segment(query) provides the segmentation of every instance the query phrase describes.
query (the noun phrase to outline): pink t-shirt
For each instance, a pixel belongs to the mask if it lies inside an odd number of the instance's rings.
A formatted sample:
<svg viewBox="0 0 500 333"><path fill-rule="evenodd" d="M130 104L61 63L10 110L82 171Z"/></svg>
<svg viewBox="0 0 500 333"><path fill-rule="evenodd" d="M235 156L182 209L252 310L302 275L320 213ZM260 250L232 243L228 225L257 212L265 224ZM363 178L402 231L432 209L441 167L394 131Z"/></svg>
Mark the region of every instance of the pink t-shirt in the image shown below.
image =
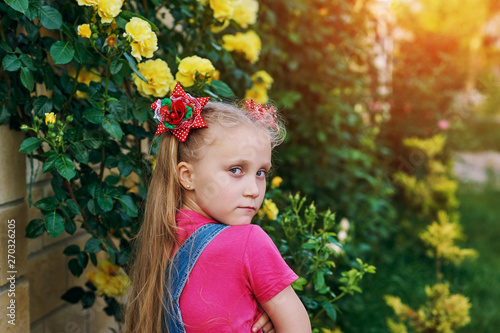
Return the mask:
<svg viewBox="0 0 500 333"><path fill-rule="evenodd" d="M187 333L202 332L251 332L251 327L263 311L259 304L271 299L298 278L282 258L278 250L268 235L258 225L245 225L226 228L209 243L200 256L191 273L180 298L179 304ZM177 216L177 224L180 229L178 236L181 244L198 228L209 223L219 223L196 212L182 209Z"/></svg>

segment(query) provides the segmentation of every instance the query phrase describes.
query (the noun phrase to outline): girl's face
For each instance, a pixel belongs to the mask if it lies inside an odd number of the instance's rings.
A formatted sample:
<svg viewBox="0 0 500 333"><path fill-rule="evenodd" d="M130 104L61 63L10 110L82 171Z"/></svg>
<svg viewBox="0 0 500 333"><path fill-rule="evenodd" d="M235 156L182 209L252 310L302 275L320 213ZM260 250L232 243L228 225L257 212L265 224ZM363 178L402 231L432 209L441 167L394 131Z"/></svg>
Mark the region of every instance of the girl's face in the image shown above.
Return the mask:
<svg viewBox="0 0 500 333"><path fill-rule="evenodd" d="M212 129L216 136L215 142L203 148L202 156L197 162L191 163L181 162L185 163L188 177L184 179L182 171L180 172L181 180L185 188L189 184L189 188L185 191L183 208L191 209L203 215L228 225L242 225L249 224L263 202L266 188L266 176L271 166L271 147L269 139L262 129L251 125L243 125L227 129L219 128Z"/></svg>

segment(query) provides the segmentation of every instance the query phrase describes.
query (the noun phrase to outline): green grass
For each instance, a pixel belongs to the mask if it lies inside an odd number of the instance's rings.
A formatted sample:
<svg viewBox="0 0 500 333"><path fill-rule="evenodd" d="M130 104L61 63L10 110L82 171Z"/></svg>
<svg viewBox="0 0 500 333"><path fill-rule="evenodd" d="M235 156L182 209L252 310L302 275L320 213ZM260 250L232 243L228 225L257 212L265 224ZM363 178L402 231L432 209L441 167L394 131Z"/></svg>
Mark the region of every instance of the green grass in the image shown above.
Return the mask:
<svg viewBox="0 0 500 333"><path fill-rule="evenodd" d="M499 333L500 321L500 192L491 190L481 192L463 189L458 195L463 232L466 237L460 245L465 248L475 248L479 253L479 257L474 261L463 264L457 267L449 265L444 268L443 272L446 280L450 282L452 293L459 293L469 297L472 307L470 313L471 320L470 324L458 330L457 333ZM358 296L343 300L341 306L344 312L339 322L345 333L388 333L386 322L387 317L395 318L393 311L384 303L383 296L389 294L400 297L402 301L415 309L425 302L426 298L424 291L425 286L436 283L434 260L427 258L422 250L415 246L411 246L402 251L400 246L403 242L391 241L378 251L369 263L377 265L377 274L365 278L360 285L364 292ZM384 256L388 251L392 256ZM380 260L375 259L379 256Z"/></svg>
<svg viewBox="0 0 500 333"><path fill-rule="evenodd" d="M495 333L499 331L500 323L500 192L490 190L479 193L461 191L459 195L461 218L464 233L467 238L464 243L468 247L476 249L479 253L478 259L472 262L463 264L456 272L454 284L460 288L458 291L469 297L472 304L471 314L471 323L458 332L463 333Z"/></svg>

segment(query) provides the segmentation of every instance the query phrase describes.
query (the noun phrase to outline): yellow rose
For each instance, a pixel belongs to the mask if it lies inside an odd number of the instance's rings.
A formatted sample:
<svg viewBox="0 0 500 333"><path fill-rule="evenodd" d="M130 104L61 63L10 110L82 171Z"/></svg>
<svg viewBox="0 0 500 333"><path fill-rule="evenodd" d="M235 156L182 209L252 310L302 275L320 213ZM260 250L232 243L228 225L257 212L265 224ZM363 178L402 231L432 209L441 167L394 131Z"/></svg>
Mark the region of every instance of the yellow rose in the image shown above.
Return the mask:
<svg viewBox="0 0 500 333"><path fill-rule="evenodd" d="M175 84L174 78L168 65L166 62L160 59L153 60L148 60L145 62L138 64L138 71L147 79L149 83L145 82L134 73L132 75L132 79L136 86L139 93L145 97L151 96L158 97L165 97Z"/></svg>
<svg viewBox="0 0 500 333"><path fill-rule="evenodd" d="M232 16L234 11L233 0L210 0L210 6L213 10L214 14L214 18L221 22L230 19Z"/></svg>
<svg viewBox="0 0 500 333"><path fill-rule="evenodd" d="M215 80L219 80L220 78L220 72L219 70L215 70L212 75L212 79Z"/></svg>
<svg viewBox="0 0 500 333"><path fill-rule="evenodd" d="M212 64L210 60L196 56L187 57L182 59L179 65L177 74L176 75L176 79L181 85L185 87L189 87L193 85L196 79L203 79L208 77L208 82L210 82L214 74L215 68Z"/></svg>
<svg viewBox="0 0 500 333"><path fill-rule="evenodd" d="M93 6L98 5L100 0L77 0L78 4L78 5L83 6Z"/></svg>
<svg viewBox="0 0 500 333"><path fill-rule="evenodd" d="M101 287L103 293L109 296L119 297L126 294L131 282L127 275L122 273L110 278L105 285Z"/></svg>
<svg viewBox="0 0 500 333"><path fill-rule="evenodd" d="M272 187L278 188L281 184L283 180L281 177L277 176L273 178L271 182Z"/></svg>
<svg viewBox="0 0 500 333"><path fill-rule="evenodd" d="M222 25L212 25L210 29L212 33L216 34L222 31L228 26L229 26L230 22L229 20L225 20Z"/></svg>
<svg viewBox="0 0 500 333"><path fill-rule="evenodd" d="M127 275L119 272L120 266L112 264L109 260L101 259L98 263L97 267L99 271L95 272L90 272L87 274L87 278L97 289L99 295L106 294L104 295L110 296L117 297L125 295L131 283L131 282Z"/></svg>
<svg viewBox="0 0 500 333"><path fill-rule="evenodd" d="M252 63L254 63L258 60L261 48L261 41L259 36L252 30L245 33L236 33L236 35L224 35L222 38L223 42L223 46L226 50L238 52L243 54L246 59Z"/></svg>
<svg viewBox="0 0 500 333"><path fill-rule="evenodd" d="M232 16L233 20L237 22L239 26L245 29L250 25L254 24L256 22L257 14L259 7L259 3L255 0L234 0L234 11Z"/></svg>
<svg viewBox="0 0 500 333"><path fill-rule="evenodd" d="M248 99L253 99L256 103L260 103L265 104L268 102L268 97L267 90L264 88L256 86L254 86L250 89L246 91L245 98Z"/></svg>
<svg viewBox="0 0 500 333"><path fill-rule="evenodd" d="M276 205L272 200L273 199L265 199L264 202L263 210L266 214L267 218L271 220L276 220L279 211Z"/></svg>
<svg viewBox="0 0 500 333"><path fill-rule="evenodd" d="M101 22L104 23L109 23L113 22L114 18L121 12L121 8L123 3L122 0L99 0L98 7L98 13L101 18Z"/></svg>
<svg viewBox="0 0 500 333"><path fill-rule="evenodd" d="M125 26L126 35L130 36L132 39L131 47L133 48L131 53L138 61L142 59L142 57L148 58L152 57L154 52L158 49L157 42L157 38L156 34L152 30L150 24L146 21L136 17L133 17Z"/></svg>
<svg viewBox="0 0 500 333"><path fill-rule="evenodd" d="M264 70L260 70L253 75L251 76L253 83L254 87L261 87L266 89L270 89L274 81L272 77L265 71Z"/></svg>
<svg viewBox="0 0 500 333"><path fill-rule="evenodd" d="M83 83L89 86L91 81L92 82L100 82L102 81L102 77L101 77L99 72L95 69L91 69L91 71L89 71L84 67L82 67L79 73L77 80L79 83ZM87 93L81 91L77 91L76 93L76 97L79 98L88 98L88 97ZM76 74L74 70L73 70L69 72L70 76L74 78Z"/></svg>
<svg viewBox="0 0 500 333"><path fill-rule="evenodd" d="M52 112L48 113L46 113L45 116L45 124L48 125L49 123L53 123L53 125L56 121L56 118L54 113Z"/></svg>
<svg viewBox="0 0 500 333"><path fill-rule="evenodd" d="M90 37L92 33L89 24L83 24L78 26L78 35L84 38L90 38Z"/></svg>

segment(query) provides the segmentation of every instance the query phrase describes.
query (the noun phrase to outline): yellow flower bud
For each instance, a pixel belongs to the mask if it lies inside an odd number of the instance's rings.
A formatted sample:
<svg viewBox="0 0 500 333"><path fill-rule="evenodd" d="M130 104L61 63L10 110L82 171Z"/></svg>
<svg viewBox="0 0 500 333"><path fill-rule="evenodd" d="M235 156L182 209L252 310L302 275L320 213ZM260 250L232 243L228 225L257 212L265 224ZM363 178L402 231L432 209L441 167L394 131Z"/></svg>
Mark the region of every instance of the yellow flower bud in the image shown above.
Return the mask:
<svg viewBox="0 0 500 333"><path fill-rule="evenodd" d="M273 178L271 182L272 187L278 188L281 184L283 180L281 177L277 176Z"/></svg>
<svg viewBox="0 0 500 333"><path fill-rule="evenodd" d="M56 118L54 113L52 112L45 114L45 124L48 125L50 123L54 124L56 122Z"/></svg>
<svg viewBox="0 0 500 333"><path fill-rule="evenodd" d="M264 201L263 210L266 214L267 218L271 220L276 220L276 219L278 215L279 211L276 205L272 200L273 199L265 199Z"/></svg>
<svg viewBox="0 0 500 333"><path fill-rule="evenodd" d="M117 41L117 40L116 36L112 35L107 38L106 43L110 48L112 48L116 45Z"/></svg>

